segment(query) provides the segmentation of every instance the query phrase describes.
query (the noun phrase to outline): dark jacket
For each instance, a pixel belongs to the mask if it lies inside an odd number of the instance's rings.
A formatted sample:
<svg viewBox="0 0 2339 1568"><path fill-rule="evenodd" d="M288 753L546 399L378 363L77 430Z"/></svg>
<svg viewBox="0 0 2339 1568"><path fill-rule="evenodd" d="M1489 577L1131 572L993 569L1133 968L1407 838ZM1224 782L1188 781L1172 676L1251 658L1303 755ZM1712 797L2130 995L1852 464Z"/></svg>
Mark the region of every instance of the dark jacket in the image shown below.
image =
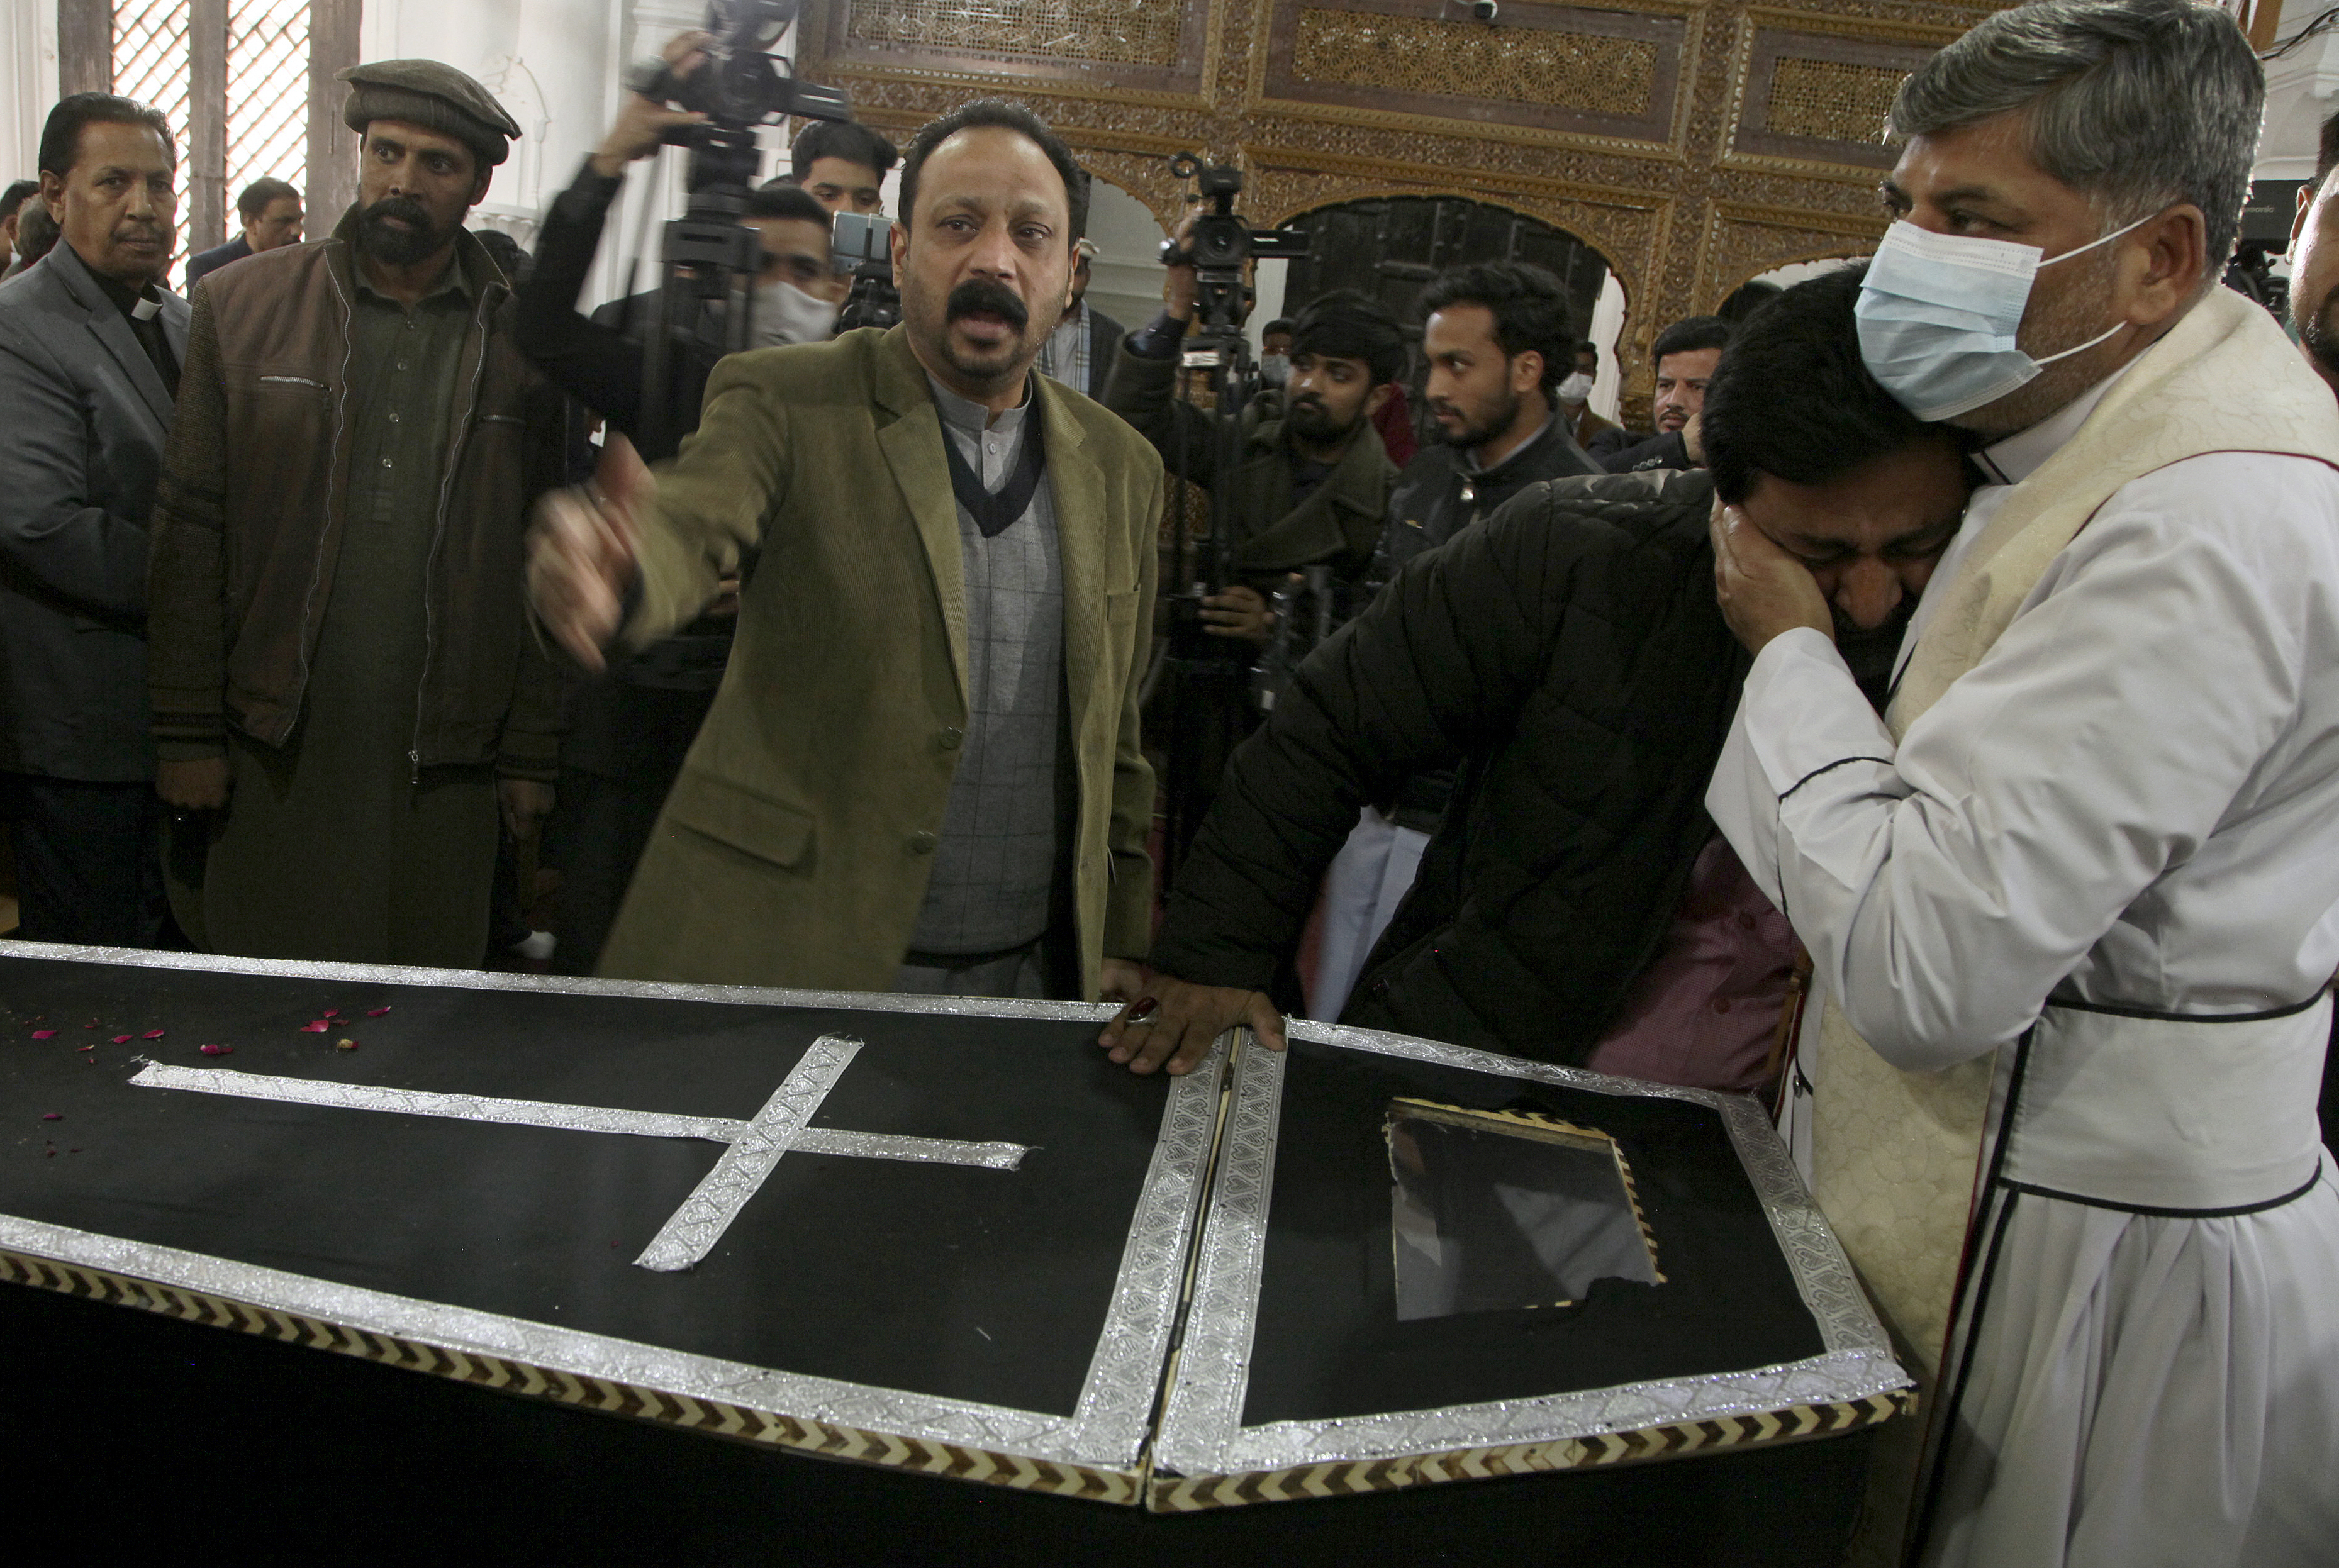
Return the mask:
<svg viewBox="0 0 2339 1568"><path fill-rule="evenodd" d="M519 350L553 384L637 443L646 462L672 458L680 436L696 428L708 375L724 352L718 328L710 332L706 322L676 360L674 367L675 440L643 447L643 334L655 326L656 291L632 297L615 311L606 306L588 320L575 309L602 238L607 211L622 187L622 178L594 173L588 161L573 183L547 209L528 278L517 290L516 338Z"/></svg>
<svg viewBox="0 0 2339 1568"><path fill-rule="evenodd" d="M153 778L154 759L145 695L148 526L173 406L170 390L120 310L98 285L70 245L63 243L0 289L0 769L74 780L131 783ZM185 301L164 293L160 320L173 353L184 363L188 317Z"/></svg>
<svg viewBox="0 0 2339 1568"><path fill-rule="evenodd" d="M1700 466L1689 452L1683 433L1677 431L1660 434L1614 451L1602 460L1606 472L1620 474L1660 469L1687 470Z"/></svg>
<svg viewBox="0 0 2339 1568"><path fill-rule="evenodd" d="M1702 472L1565 479L1526 491L1486 523L1413 563L1369 609L1306 662L1292 690L1238 754L1181 871L1150 955L1153 967L1202 983L1266 990L1296 948L1320 879L1367 802L1385 797L1406 774L1460 762L1462 790L1426 852L1412 891L1372 954L1342 1021L1545 1060L1576 1061L1602 1038L1629 986L1655 952L1711 826L1702 801L1749 665L1716 606L1707 521L1712 485Z"/></svg>
<svg viewBox="0 0 2339 1568"><path fill-rule="evenodd" d="M1402 471L1392 492L1375 577L1385 581L1422 552L1445 545L1458 532L1491 514L1530 485L1545 480L1595 475L1603 469L1574 443L1563 420L1552 423L1488 472L1478 472L1465 450L1442 442L1422 450Z"/></svg>
<svg viewBox="0 0 2339 1568"><path fill-rule="evenodd" d="M1584 443L1587 454L1597 464L1604 468L1608 459L1626 449L1653 439L1653 432L1633 430L1618 424L1598 432Z"/></svg>
<svg viewBox="0 0 2339 1568"><path fill-rule="evenodd" d="M247 239L239 233L232 241L192 256L188 261L185 281L186 290L191 297L196 284L206 275L232 262L247 258L253 254Z"/></svg>
<svg viewBox="0 0 2339 1568"><path fill-rule="evenodd" d="M330 601L349 488L349 359L355 208L329 240L271 250L207 281L195 306L179 403L156 504L150 584L151 691L156 740L166 757L217 754L229 725L267 745L281 745L300 714L308 666ZM563 480L563 410L558 394L529 369L512 343L510 294L486 250L466 231L456 240L480 290L465 338L449 421L438 528L426 588L431 632L418 702L415 765L495 763L507 775L548 779L557 773L558 683L531 628L523 592L523 539L533 498Z"/></svg>
<svg viewBox="0 0 2339 1568"><path fill-rule="evenodd" d="M1298 459L1279 417L1259 420L1247 431L1233 486L1235 515L1227 524L1235 577L1269 587L1285 573L1310 565L1327 564L1343 576L1361 577L1373 558L1395 470L1375 429L1361 426L1337 462L1301 502L1293 504ZM1113 373L1103 402L1151 442L1170 471L1209 490L1218 479L1213 417L1174 395L1178 359L1151 359L1130 351L1126 336L1116 342Z"/></svg>

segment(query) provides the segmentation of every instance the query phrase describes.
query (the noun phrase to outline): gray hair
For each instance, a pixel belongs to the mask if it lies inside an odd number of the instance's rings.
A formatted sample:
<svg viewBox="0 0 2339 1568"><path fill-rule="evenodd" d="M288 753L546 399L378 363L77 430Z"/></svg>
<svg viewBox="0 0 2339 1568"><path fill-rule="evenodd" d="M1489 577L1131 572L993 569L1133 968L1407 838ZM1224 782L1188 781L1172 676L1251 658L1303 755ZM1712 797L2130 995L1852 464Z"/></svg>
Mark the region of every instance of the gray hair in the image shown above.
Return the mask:
<svg viewBox="0 0 2339 1568"><path fill-rule="evenodd" d="M2026 112L2032 159L2045 173L2093 200L2116 222L2140 219L2165 206L2189 202L2204 213L2209 283L2217 278L2235 242L2262 126L2265 90L2262 66L2238 26L2224 11L2188 0L2039 0L1990 15L1934 56L1901 86L1887 123L1894 141L1946 132L2012 112Z"/></svg>

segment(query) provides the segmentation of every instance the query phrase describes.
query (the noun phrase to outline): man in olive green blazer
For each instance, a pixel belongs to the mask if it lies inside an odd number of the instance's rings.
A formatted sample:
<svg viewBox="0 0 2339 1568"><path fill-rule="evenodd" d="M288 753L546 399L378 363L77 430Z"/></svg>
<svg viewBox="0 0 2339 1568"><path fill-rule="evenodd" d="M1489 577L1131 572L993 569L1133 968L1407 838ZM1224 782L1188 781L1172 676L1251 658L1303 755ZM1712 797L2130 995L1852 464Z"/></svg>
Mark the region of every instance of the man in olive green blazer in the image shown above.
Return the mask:
<svg viewBox="0 0 2339 1568"><path fill-rule="evenodd" d="M1011 430L1041 439L1045 482L1000 539L1016 538L1051 508L1061 615L1031 628L1034 646L1049 650L1045 753L1031 764L1061 781L1050 927L1064 962L1055 988L1088 998L1132 996L1150 934L1152 774L1139 748L1138 694L1150 640L1163 470L1145 441L1099 405L1029 370L1068 300L1076 222L1067 152L1026 110L971 104L923 133L906 164L894 259L905 324L726 359L710 378L701 425L672 464L593 498L570 491L539 514L530 587L547 627L588 665L614 636L646 646L696 616L750 549L761 554L741 596L737 639L723 687L676 784L603 954L602 973L632 978L854 990L903 990L916 938L935 923L929 885L965 828L961 764L991 735L992 705L970 704L970 609L982 631L1002 609L968 574L984 566L962 460L972 453L993 497L1017 494L1012 475L992 484L989 456ZM959 428L960 488L954 491L944 414ZM978 687L988 666L981 642L972 674Z"/></svg>

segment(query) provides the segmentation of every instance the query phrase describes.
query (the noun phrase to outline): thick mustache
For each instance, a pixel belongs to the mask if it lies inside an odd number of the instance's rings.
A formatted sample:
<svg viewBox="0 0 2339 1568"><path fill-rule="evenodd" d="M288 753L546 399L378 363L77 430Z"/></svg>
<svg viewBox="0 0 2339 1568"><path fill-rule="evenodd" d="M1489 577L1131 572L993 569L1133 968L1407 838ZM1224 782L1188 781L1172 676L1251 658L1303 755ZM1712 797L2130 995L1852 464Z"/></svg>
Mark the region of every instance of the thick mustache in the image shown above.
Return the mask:
<svg viewBox="0 0 2339 1568"><path fill-rule="evenodd" d="M1029 323L1029 312L1021 301L1002 285L979 280L972 280L955 287L946 300L946 321L953 321L970 314L989 313L996 315L1019 332Z"/></svg>
<svg viewBox="0 0 2339 1568"><path fill-rule="evenodd" d="M428 214L419 202L412 198L387 198L366 210L362 217L369 222L384 217L397 217L419 227L428 224Z"/></svg>

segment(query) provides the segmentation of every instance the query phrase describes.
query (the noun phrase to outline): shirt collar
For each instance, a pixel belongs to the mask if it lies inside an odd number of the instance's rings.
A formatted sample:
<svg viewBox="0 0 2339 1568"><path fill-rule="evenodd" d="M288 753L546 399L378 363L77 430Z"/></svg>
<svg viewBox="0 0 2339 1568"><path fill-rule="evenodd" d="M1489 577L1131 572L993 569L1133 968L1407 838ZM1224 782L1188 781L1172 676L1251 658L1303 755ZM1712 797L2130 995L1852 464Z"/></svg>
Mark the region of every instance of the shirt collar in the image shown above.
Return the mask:
<svg viewBox="0 0 2339 1568"><path fill-rule="evenodd" d="M1484 478L1498 472L1519 459L1550 435L1559 423L1560 414L1555 408L1542 428L1493 465L1484 468L1478 467L1470 449L1461 452L1458 462L1459 470L1467 478Z"/></svg>
<svg viewBox="0 0 2339 1568"><path fill-rule="evenodd" d="M160 313L162 296L159 287L151 283L142 291L133 291L113 279L97 271L84 261L83 268L105 296L124 317L139 321L151 321ZM76 251L75 259L81 261Z"/></svg>
<svg viewBox="0 0 2339 1568"><path fill-rule="evenodd" d="M969 399L949 390L929 373L927 378L938 412L945 422L977 436L988 430L1012 436L1019 430L1032 402L1032 379L1027 375L1023 399L1017 406L994 416L983 404Z"/></svg>
<svg viewBox="0 0 2339 1568"><path fill-rule="evenodd" d="M1994 483L2015 484L2026 480L2076 436L2105 396L2136 361L2132 360L2052 416L1975 454L1975 462Z"/></svg>

